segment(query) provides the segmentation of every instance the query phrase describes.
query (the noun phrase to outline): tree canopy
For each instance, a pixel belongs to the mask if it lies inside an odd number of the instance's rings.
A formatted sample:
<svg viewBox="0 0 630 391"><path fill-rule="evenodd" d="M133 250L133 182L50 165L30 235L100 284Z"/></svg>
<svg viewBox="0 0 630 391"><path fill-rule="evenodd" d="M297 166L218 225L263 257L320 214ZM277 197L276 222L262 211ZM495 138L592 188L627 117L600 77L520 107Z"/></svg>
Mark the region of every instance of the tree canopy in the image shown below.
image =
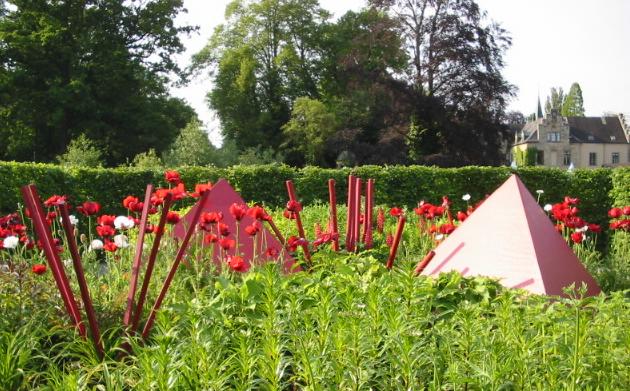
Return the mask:
<svg viewBox="0 0 630 391"><path fill-rule="evenodd" d="M210 107L217 112L225 139L234 141L240 151L255 146L283 150L288 163L333 165L340 154L356 156L357 163L432 163L435 156L447 156L450 165L478 163L493 164L504 162L500 146L506 135L505 106L514 89L502 78L503 54L510 44L507 32L498 25L487 20L475 1L368 1L365 10L347 13L334 22L317 1L277 0L246 1L235 0L226 7L226 22L218 26L208 44L195 58L196 71L210 70L214 85L208 95ZM334 118L317 139L318 152L300 147L295 138L317 133L316 120L302 120L316 113L319 118Z"/></svg>
<svg viewBox="0 0 630 391"><path fill-rule="evenodd" d="M167 93L166 84L171 76L184 76L172 56L184 50L178 35L192 31L192 27L176 27L172 21L183 9L182 0L154 0L142 2L119 0L50 1L12 0L3 2L3 10L0 14L0 122L0 159L50 161L63 152L70 141L83 134L104 152L106 162L111 165L120 163L151 147L160 152L169 146L181 128L196 116L193 110L181 100L170 97Z"/></svg>

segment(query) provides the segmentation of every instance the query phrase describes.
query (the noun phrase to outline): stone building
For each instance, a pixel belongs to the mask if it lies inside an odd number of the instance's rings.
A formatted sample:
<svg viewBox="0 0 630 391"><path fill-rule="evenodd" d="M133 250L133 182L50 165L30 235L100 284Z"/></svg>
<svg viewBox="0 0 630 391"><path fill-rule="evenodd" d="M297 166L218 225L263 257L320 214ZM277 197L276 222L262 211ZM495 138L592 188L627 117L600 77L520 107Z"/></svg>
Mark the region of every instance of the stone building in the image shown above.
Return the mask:
<svg viewBox="0 0 630 391"><path fill-rule="evenodd" d="M513 160L519 165L538 165L552 167L566 168L570 166L577 168L588 168L626 166L630 165L630 129L623 115L598 117L563 117L555 110L543 118L538 118L525 124L521 131L516 133L514 145L512 149Z"/></svg>

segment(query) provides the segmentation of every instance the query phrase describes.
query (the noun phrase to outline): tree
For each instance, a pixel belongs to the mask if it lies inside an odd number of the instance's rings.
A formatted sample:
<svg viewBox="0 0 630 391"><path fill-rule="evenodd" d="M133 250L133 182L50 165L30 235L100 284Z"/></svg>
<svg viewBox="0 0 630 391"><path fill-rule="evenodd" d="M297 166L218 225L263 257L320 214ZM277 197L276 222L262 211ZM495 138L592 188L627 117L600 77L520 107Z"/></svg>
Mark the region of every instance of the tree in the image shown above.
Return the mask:
<svg viewBox="0 0 630 391"><path fill-rule="evenodd" d="M57 161L62 165L68 166L91 167L102 167L103 163L102 152L96 145L95 143L90 140L82 133L80 136L70 142L65 153L57 157Z"/></svg>
<svg viewBox="0 0 630 391"><path fill-rule="evenodd" d="M155 0L139 2L120 0L48 1L11 0L0 16L0 124L3 138L10 142L0 149L0 158L11 159L49 161L65 150L69 142L83 133L102 148L108 164L113 165L123 162L148 148L154 148L159 152L168 147L180 129L195 116L194 111L181 100L169 97L165 91L168 77L184 75L174 61L174 55L184 50L178 34L192 31L192 27L177 27L171 22L183 9L182 0Z"/></svg>
<svg viewBox="0 0 630 391"><path fill-rule="evenodd" d="M283 133L287 139L285 144L289 150L293 149L299 151L305 158L305 163L311 165L317 165L323 162L324 157L323 155L326 141L335 131L335 118L333 114L329 112L325 105L320 101L304 97L301 97L295 100L290 120L282 127Z"/></svg>
<svg viewBox="0 0 630 391"><path fill-rule="evenodd" d="M413 116L424 131L420 143L424 154L434 152L448 155L456 164L473 163L497 163L503 160L500 146L506 135L506 129L501 123L508 98L512 96L513 86L506 82L501 73L504 64L502 55L511 44L511 40L506 31L495 23L485 23L486 16L474 0L447 1L440 0L370 0L369 4L390 14L399 24L399 28L410 56L409 71L404 75L417 94Z"/></svg>
<svg viewBox="0 0 630 391"><path fill-rule="evenodd" d="M566 117L574 116L578 116L583 117L585 114L582 92L580 85L576 82L571 85L569 92L566 97L563 104L562 109L562 115Z"/></svg>
<svg viewBox="0 0 630 391"><path fill-rule="evenodd" d="M163 159L166 165L172 167L191 165L197 165L201 166L210 164L215 161L216 148L210 142L207 134L202 130L200 121L194 120L185 127L181 131L168 151L164 154Z"/></svg>
<svg viewBox="0 0 630 391"><path fill-rule="evenodd" d="M208 44L194 59L196 71L209 69L213 75L214 89L207 95L211 108L216 111L220 120L224 138L234 140L240 151L259 145L276 150L283 141L281 127L289 120L292 102L299 96L318 98L317 81L320 67L321 55L319 44L323 32L322 27L331 15L320 7L317 0L277 0L243 1L235 0L226 7L226 23L218 26Z"/></svg>
<svg viewBox="0 0 630 391"><path fill-rule="evenodd" d="M565 96L562 87L557 87L559 88L552 87L549 95L546 100L545 109L545 114L547 115L551 114L552 110L556 110L559 113L561 113L565 102Z"/></svg>

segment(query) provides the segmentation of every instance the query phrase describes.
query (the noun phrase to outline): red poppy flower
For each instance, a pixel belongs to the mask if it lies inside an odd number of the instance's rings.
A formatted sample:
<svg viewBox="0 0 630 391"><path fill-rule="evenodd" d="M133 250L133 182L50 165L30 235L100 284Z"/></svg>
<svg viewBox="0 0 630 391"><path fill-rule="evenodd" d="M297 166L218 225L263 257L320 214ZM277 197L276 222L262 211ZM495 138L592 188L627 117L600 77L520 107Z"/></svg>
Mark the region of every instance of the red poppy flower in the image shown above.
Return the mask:
<svg viewBox="0 0 630 391"><path fill-rule="evenodd" d="M447 196L443 196L442 199L442 207L444 208L448 208L451 204Z"/></svg>
<svg viewBox="0 0 630 391"><path fill-rule="evenodd" d="M107 237L115 235L115 230L112 226L106 225L97 225L96 228L97 234L102 237Z"/></svg>
<svg viewBox="0 0 630 391"><path fill-rule="evenodd" d="M177 212L171 211L170 210L167 214L166 221L170 224L177 224L180 220L180 216Z"/></svg>
<svg viewBox="0 0 630 391"><path fill-rule="evenodd" d="M575 232L570 235L573 242L576 243L580 243L583 241L584 237L582 233L583 232Z"/></svg>
<svg viewBox="0 0 630 391"><path fill-rule="evenodd" d="M223 219L223 214L220 212L209 212L201 214L201 219L200 219L203 224L215 224L219 222Z"/></svg>
<svg viewBox="0 0 630 391"><path fill-rule="evenodd" d="M388 247L391 247L393 244L393 239L394 239L392 234L390 233L388 233L386 237L386 243Z"/></svg>
<svg viewBox="0 0 630 391"><path fill-rule="evenodd" d="M452 233L455 229L456 228L453 224L447 223L448 224L444 224L439 227L439 231L441 234L448 235Z"/></svg>
<svg viewBox="0 0 630 391"><path fill-rule="evenodd" d="M296 219L296 215L295 213L290 211L286 209L283 212L283 216L288 219L292 220Z"/></svg>
<svg viewBox="0 0 630 391"><path fill-rule="evenodd" d="M560 233L562 233L564 229L564 225L562 224L556 224L555 227L556 231Z"/></svg>
<svg viewBox="0 0 630 391"><path fill-rule="evenodd" d="M187 195L184 184L179 182L175 188L169 189L161 188L156 190L151 198L151 203L155 206L162 205L167 195L171 194L173 201L177 201L182 199L186 197Z"/></svg>
<svg viewBox="0 0 630 391"><path fill-rule="evenodd" d="M613 208L608 211L608 215L609 217L614 219L618 218L623 214L623 210L620 208L614 207L616 208Z"/></svg>
<svg viewBox="0 0 630 391"><path fill-rule="evenodd" d="M291 212L296 213L302 211L302 207L301 203L295 200L289 200L286 205L286 209Z"/></svg>
<svg viewBox="0 0 630 391"><path fill-rule="evenodd" d="M36 264L32 266L32 272L38 275L40 275L46 272L47 269L46 265L42 264Z"/></svg>
<svg viewBox="0 0 630 391"><path fill-rule="evenodd" d="M227 238L223 238L219 240L219 245L225 250L229 250L235 247L236 242L235 241L235 240Z"/></svg>
<svg viewBox="0 0 630 391"><path fill-rule="evenodd" d="M588 230L590 231L598 234L601 233L601 226L597 224L588 224Z"/></svg>
<svg viewBox="0 0 630 391"><path fill-rule="evenodd" d="M250 236L255 236L260 230L260 226L258 222L256 220L254 223L245 227L245 232Z"/></svg>
<svg viewBox="0 0 630 391"><path fill-rule="evenodd" d="M579 199L577 198L572 198L568 196L565 196L564 200L564 204L565 203L569 205L576 205L579 203Z"/></svg>
<svg viewBox="0 0 630 391"><path fill-rule="evenodd" d="M268 215L267 214L263 208L259 206L253 206L247 210L247 215L255 219L260 220L267 220Z"/></svg>
<svg viewBox="0 0 630 391"><path fill-rule="evenodd" d="M139 199L136 197L130 195L123 199L122 203L124 207L125 208L129 210L133 210L135 205L139 203Z"/></svg>
<svg viewBox="0 0 630 391"><path fill-rule="evenodd" d="M394 207L390 209L390 215L394 217L399 217L403 214L403 210L402 209L397 207Z"/></svg>
<svg viewBox="0 0 630 391"><path fill-rule="evenodd" d="M278 256L279 255L279 251L277 249L273 247L269 247L265 252L265 255L270 258L274 258Z"/></svg>
<svg viewBox="0 0 630 391"><path fill-rule="evenodd" d="M211 234L206 234L204 237L204 242L205 244L209 244L218 242L219 239L218 239L217 235L210 233Z"/></svg>
<svg viewBox="0 0 630 391"><path fill-rule="evenodd" d="M114 242L107 240L106 240L104 244L103 249L110 252L115 252L118 248Z"/></svg>
<svg viewBox="0 0 630 391"><path fill-rule="evenodd" d="M90 216L95 215L100 211L101 207L101 205L97 202L86 201L84 203L77 207L78 212L81 213L86 216Z"/></svg>
<svg viewBox="0 0 630 391"><path fill-rule="evenodd" d="M467 219L468 215L466 213L459 211L457 213L457 218L460 222L464 222Z"/></svg>
<svg viewBox="0 0 630 391"><path fill-rule="evenodd" d="M197 198L201 197L206 191L210 191L212 188L212 184L209 182L205 184L196 184L195 186L195 190L191 195L192 197Z"/></svg>
<svg viewBox="0 0 630 391"><path fill-rule="evenodd" d="M174 185L179 185L182 181L180 175L177 171L170 170L166 170L164 175L167 182Z"/></svg>
<svg viewBox="0 0 630 391"><path fill-rule="evenodd" d="M245 205L241 205L234 203L230 205L229 210L230 214L238 221L241 221L244 216L245 216L247 211L247 207Z"/></svg>
<svg viewBox="0 0 630 391"><path fill-rule="evenodd" d="M114 226L114 222L116 218L116 216L112 215L102 215L97 218L97 224L102 225Z"/></svg>
<svg viewBox="0 0 630 391"><path fill-rule="evenodd" d="M286 244L287 242L287 249L292 252L296 251L296 250L298 246L306 245L309 243L305 239L296 237L297 236L292 236L287 239Z"/></svg>
<svg viewBox="0 0 630 391"><path fill-rule="evenodd" d="M630 214L630 206L625 206L622 210L624 215L629 216Z"/></svg>
<svg viewBox="0 0 630 391"><path fill-rule="evenodd" d="M250 266L247 262L245 262L243 258L239 256L231 256L229 257L228 258L228 265L232 270L243 273L243 272L247 272L249 270Z"/></svg>
<svg viewBox="0 0 630 391"><path fill-rule="evenodd" d="M44 202L45 207L60 206L67 202L67 197L65 196L54 195L50 197L45 201Z"/></svg>
<svg viewBox="0 0 630 391"><path fill-rule="evenodd" d="M226 236L230 235L230 230L228 225L223 223L219 223L218 226L219 232L222 236Z"/></svg>

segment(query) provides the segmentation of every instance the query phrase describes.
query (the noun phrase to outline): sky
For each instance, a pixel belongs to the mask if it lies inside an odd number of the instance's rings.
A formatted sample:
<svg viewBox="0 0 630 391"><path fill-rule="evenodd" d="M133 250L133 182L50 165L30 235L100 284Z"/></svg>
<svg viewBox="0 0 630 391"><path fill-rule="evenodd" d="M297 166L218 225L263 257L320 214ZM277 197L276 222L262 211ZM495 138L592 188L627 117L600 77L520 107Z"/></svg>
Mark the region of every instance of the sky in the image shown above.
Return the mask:
<svg viewBox="0 0 630 391"><path fill-rule="evenodd" d="M503 74L507 81L517 87L516 95L509 104L508 110L520 111L527 115L535 111L538 95L543 103L551 87L563 87L566 93L574 81L582 87L586 116L599 116L606 112L625 113L630 117L630 0L476 0L481 8L487 12L488 18L498 23L509 32L512 38L512 46L503 57L506 63ZM200 26L198 33L182 38L187 51L178 57L178 62L184 66L189 64L191 56L203 48L211 35L214 27L223 22L224 8L231 0L183 0L188 13L179 15L177 23ZM221 145L220 123L208 107L205 97L211 86L211 81L207 76L195 79L188 86L170 89L173 95L183 98L194 108L205 125L211 140L215 145ZM366 0L320 0L320 5L332 13L335 19L349 10L357 10L365 6Z"/></svg>

